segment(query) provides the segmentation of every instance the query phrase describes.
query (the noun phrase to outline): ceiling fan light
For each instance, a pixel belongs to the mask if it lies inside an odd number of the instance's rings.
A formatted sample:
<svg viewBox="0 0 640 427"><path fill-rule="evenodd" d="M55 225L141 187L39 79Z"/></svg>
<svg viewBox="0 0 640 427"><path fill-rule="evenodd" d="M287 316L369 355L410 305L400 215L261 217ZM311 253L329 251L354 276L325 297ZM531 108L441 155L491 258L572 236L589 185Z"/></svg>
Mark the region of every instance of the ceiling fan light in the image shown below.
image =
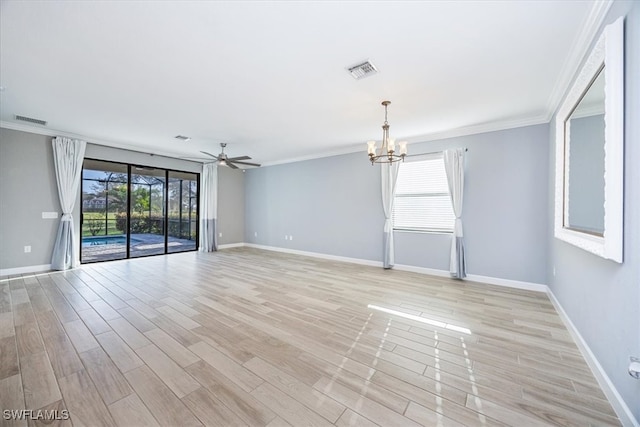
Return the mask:
<svg viewBox="0 0 640 427"><path fill-rule="evenodd" d="M223 159L219 161L219 165L226 166L227 166L227 164L226 160Z"/></svg>

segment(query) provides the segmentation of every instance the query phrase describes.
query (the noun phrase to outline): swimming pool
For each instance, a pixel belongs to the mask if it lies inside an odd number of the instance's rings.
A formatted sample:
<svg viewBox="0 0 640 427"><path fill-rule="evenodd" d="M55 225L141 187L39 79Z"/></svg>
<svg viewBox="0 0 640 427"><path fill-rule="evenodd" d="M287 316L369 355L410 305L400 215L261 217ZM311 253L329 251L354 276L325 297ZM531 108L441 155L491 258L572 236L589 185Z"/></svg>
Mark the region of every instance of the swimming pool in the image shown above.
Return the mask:
<svg viewBox="0 0 640 427"><path fill-rule="evenodd" d="M115 235L113 236L84 237L82 239L82 246L84 247L88 246L111 245L126 245L126 236L120 235Z"/></svg>

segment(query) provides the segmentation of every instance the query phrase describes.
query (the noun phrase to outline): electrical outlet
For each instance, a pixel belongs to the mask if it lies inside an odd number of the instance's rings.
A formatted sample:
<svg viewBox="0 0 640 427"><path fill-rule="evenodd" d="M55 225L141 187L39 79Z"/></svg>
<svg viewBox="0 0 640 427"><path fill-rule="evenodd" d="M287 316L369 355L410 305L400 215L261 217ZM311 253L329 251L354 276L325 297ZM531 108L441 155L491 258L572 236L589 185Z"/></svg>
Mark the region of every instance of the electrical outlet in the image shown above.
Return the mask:
<svg viewBox="0 0 640 427"><path fill-rule="evenodd" d="M553 270L553 277L556 277L556 268L554 265Z"/></svg>
<svg viewBox="0 0 640 427"><path fill-rule="evenodd" d="M640 379L640 358L635 357L631 356L630 359L630 363L628 371L629 375L636 379Z"/></svg>
<svg viewBox="0 0 640 427"><path fill-rule="evenodd" d="M254 232L254 237L258 237L258 233L256 232Z"/></svg>
<svg viewBox="0 0 640 427"><path fill-rule="evenodd" d="M289 237L290 242L291 241L293 240L293 236L291 234Z"/></svg>
<svg viewBox="0 0 640 427"><path fill-rule="evenodd" d="M219 236L220 237L222 237L222 233L220 231Z"/></svg>
<svg viewBox="0 0 640 427"><path fill-rule="evenodd" d="M24 246L24 253L31 253L31 246Z"/></svg>
<svg viewBox="0 0 640 427"><path fill-rule="evenodd" d="M285 237L285 240L288 240L288 235L285 235L284 239Z"/></svg>

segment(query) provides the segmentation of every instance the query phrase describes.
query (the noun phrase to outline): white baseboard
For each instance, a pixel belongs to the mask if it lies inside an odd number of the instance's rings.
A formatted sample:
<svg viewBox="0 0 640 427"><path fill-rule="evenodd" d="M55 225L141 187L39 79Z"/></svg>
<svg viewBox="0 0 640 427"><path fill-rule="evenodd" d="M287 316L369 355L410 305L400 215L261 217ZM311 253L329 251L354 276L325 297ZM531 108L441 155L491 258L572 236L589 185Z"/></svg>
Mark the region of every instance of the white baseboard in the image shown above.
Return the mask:
<svg viewBox="0 0 640 427"><path fill-rule="evenodd" d="M229 249L229 248L244 247L245 245L245 243L233 243L231 244L226 244L218 245L218 250Z"/></svg>
<svg viewBox="0 0 640 427"><path fill-rule="evenodd" d="M22 274L35 273L47 271L51 270L51 264L46 264L42 265L38 265L22 267L5 269L0 269L0 276L8 276Z"/></svg>
<svg viewBox="0 0 640 427"><path fill-rule="evenodd" d="M541 284L533 282L529 282L485 276L472 274L468 274L466 278L467 280L485 283L494 285L539 292L548 293L548 286L545 284Z"/></svg>
<svg viewBox="0 0 640 427"><path fill-rule="evenodd" d="M335 261L339 261L363 265L381 267L382 263L378 261L369 260L354 258L332 255L314 252L303 251L285 248L262 245L249 243L245 243L244 246L259 249L260 249L305 256Z"/></svg>
<svg viewBox="0 0 640 427"><path fill-rule="evenodd" d="M429 268L424 267L420 267L409 265L395 264L393 268L402 271L413 272L421 274L430 275L440 277L451 277L450 273L449 271Z"/></svg>
<svg viewBox="0 0 640 427"><path fill-rule="evenodd" d="M595 377L597 381L624 427L640 427L640 423L635 418L629 407L622 398L586 342L581 335L551 290L549 289L547 293L556 310L573 338Z"/></svg>
<svg viewBox="0 0 640 427"><path fill-rule="evenodd" d="M531 282L518 281L509 279L505 279L478 275L470 274L466 276L466 280L507 287L546 293L548 289L547 285ZM405 265L396 264L394 268L398 270L406 271L441 277L451 277L450 272L446 270L443 270Z"/></svg>

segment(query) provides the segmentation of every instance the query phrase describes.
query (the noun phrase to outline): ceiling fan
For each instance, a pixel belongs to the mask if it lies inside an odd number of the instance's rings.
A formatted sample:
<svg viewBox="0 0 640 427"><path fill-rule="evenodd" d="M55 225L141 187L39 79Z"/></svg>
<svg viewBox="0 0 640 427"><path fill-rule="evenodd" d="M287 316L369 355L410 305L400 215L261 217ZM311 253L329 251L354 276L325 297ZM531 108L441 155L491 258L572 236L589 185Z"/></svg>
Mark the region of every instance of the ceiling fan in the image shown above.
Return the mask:
<svg viewBox="0 0 640 427"><path fill-rule="evenodd" d="M204 151L200 152L204 154L216 159L219 165L228 166L233 169L238 169L238 164L243 165L259 167L261 165L256 163L245 162L244 160L249 160L252 158L248 156L231 157L233 158L228 157L224 152L224 150L227 144L225 143L220 143L222 150L219 155L214 155Z"/></svg>

